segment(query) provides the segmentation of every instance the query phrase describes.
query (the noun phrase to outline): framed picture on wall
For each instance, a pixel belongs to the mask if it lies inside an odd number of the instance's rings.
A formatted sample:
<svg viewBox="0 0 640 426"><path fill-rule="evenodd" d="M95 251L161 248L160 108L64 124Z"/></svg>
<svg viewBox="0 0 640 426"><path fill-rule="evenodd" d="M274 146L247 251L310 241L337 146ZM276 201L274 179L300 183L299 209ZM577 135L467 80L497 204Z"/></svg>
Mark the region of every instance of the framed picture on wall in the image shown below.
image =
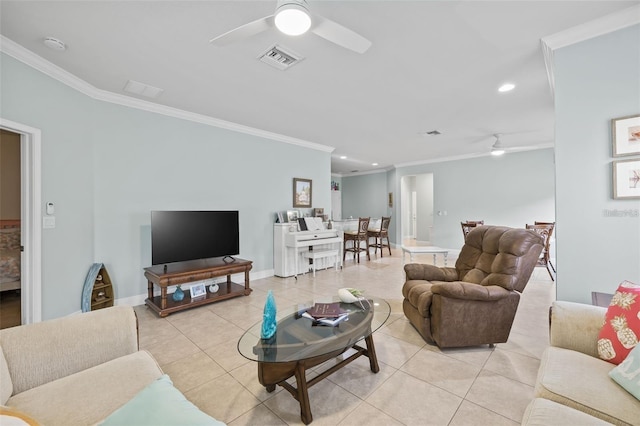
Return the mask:
<svg viewBox="0 0 640 426"><path fill-rule="evenodd" d="M640 159L635 160L629 160L613 161L613 189L614 199L640 199Z"/></svg>
<svg viewBox="0 0 640 426"><path fill-rule="evenodd" d="M308 179L294 178L293 181L293 207L308 208L312 207L312 180Z"/></svg>
<svg viewBox="0 0 640 426"><path fill-rule="evenodd" d="M640 154L640 115L635 115L633 116L623 117L611 120L613 145L613 156L615 157Z"/></svg>

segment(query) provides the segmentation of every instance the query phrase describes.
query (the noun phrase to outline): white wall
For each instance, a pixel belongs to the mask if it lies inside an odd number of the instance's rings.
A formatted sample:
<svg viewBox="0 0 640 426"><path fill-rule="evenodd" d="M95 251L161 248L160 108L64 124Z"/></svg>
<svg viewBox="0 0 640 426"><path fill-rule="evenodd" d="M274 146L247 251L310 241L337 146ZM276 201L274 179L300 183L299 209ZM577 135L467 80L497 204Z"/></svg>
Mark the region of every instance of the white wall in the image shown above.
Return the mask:
<svg viewBox="0 0 640 426"><path fill-rule="evenodd" d="M431 236L431 244L454 249L460 248L464 242L460 225L460 221L484 219L486 224L522 227L537 220L542 221L553 221L555 205L554 200L554 162L552 148L527 152L509 153L501 157L485 157L403 167L396 170L397 177L433 173L433 232ZM446 215L437 215L438 211L447 211ZM399 235L393 235L394 240L399 242Z"/></svg>
<svg viewBox="0 0 640 426"><path fill-rule="evenodd" d="M460 223L465 220L484 219L486 224L522 227L535 221L555 221L554 182L554 158L552 148L518 153L509 153L501 157L485 157L401 167L387 173L387 189L382 189L378 174L343 177L343 206L346 200L360 200L363 194L387 191L394 192L394 206L391 210L392 217L400 217L402 202L402 177L433 174L433 211L447 211L447 216L434 214L431 244L447 248L458 249L464 244ZM384 210L386 206L380 196L370 198L367 202L353 202L351 211L354 216ZM398 245L402 240L401 227L392 220L390 231L391 242Z"/></svg>
<svg viewBox="0 0 640 426"><path fill-rule="evenodd" d="M3 54L0 62L2 94L0 102L2 118L38 128L42 131L42 204L53 201L56 205L56 228L43 230L42 268L43 282L43 319L53 318L79 311L82 287L87 271L93 262L103 262L109 271L118 299L146 294L146 285L142 269L150 264L150 211L156 209L238 209L240 213L240 257L254 261L252 274L270 272L273 268L273 226L276 212L292 208L292 181L293 177L313 179L313 207L330 206L330 153L302 147L95 100Z"/></svg>
<svg viewBox="0 0 640 426"><path fill-rule="evenodd" d="M611 217L604 214L608 210L640 210L640 200L613 200L612 195L612 148L610 119L640 113L640 24L554 51L555 72L557 208L557 299L590 303L592 291L613 293L622 279L640 283L640 216Z"/></svg>

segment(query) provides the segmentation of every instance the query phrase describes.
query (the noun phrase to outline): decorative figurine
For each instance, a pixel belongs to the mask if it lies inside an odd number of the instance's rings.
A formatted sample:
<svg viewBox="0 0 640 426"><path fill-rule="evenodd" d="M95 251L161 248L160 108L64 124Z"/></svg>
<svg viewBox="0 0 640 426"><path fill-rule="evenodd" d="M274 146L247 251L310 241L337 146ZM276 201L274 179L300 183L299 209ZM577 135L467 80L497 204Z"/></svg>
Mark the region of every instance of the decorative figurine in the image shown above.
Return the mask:
<svg viewBox="0 0 640 426"><path fill-rule="evenodd" d="M263 320L261 332L261 339L269 339L275 335L277 326L276 319L276 307L275 300L273 295L272 290L269 290L267 296L264 308L263 315Z"/></svg>
<svg viewBox="0 0 640 426"><path fill-rule="evenodd" d="M172 299L177 302L178 301L180 301L184 299L184 291L182 290L180 285L178 285L172 296Z"/></svg>

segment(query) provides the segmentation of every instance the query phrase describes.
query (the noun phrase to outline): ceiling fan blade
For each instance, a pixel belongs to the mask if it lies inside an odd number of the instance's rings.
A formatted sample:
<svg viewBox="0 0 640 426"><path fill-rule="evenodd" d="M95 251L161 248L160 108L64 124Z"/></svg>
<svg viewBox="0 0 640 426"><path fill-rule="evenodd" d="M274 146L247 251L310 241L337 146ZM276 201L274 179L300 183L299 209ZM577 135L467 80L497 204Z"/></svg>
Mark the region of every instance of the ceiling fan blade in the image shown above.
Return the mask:
<svg viewBox="0 0 640 426"><path fill-rule="evenodd" d="M366 52L372 43L367 39L353 31L329 19L314 14L313 19L315 24L311 29L312 32L325 39L340 46L358 53L362 53Z"/></svg>
<svg viewBox="0 0 640 426"><path fill-rule="evenodd" d="M269 15L271 16L264 17L234 29L210 40L210 43L219 46L224 46L228 44L233 43L252 36L269 29L274 26L274 15Z"/></svg>

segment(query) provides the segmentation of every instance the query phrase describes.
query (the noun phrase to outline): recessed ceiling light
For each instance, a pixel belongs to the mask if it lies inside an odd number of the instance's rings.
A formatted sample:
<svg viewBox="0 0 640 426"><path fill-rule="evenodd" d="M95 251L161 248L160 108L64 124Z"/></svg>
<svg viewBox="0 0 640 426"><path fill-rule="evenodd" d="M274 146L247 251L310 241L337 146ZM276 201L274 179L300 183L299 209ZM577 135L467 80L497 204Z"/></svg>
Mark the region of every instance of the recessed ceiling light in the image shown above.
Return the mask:
<svg viewBox="0 0 640 426"><path fill-rule="evenodd" d="M372 163L372 166L378 166L378 163Z"/></svg>
<svg viewBox="0 0 640 426"><path fill-rule="evenodd" d="M340 156L340 159L344 159L343 160L348 158L346 157L348 156Z"/></svg>
<svg viewBox="0 0 640 426"><path fill-rule="evenodd" d="M45 45L53 50L62 51L66 50L66 46L64 42L53 37L45 37L43 41Z"/></svg>
<svg viewBox="0 0 640 426"><path fill-rule="evenodd" d="M506 83L499 87L498 91L501 92L507 92L512 90L515 88L515 84L511 83Z"/></svg>

